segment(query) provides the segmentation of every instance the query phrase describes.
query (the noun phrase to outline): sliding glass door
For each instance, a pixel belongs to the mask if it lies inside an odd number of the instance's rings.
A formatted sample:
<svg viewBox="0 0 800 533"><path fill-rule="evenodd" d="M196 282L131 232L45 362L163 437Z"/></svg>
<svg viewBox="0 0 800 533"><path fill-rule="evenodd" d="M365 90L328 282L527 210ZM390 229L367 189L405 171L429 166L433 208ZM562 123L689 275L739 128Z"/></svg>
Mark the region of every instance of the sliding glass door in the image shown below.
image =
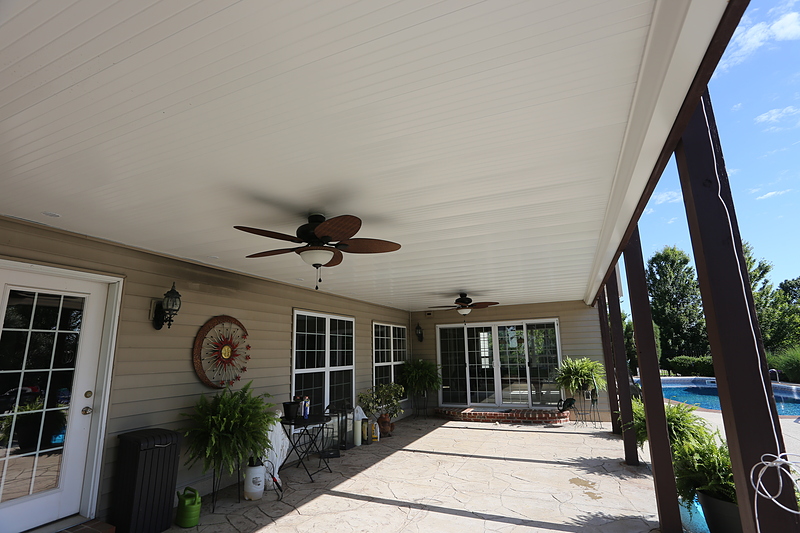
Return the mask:
<svg viewBox="0 0 800 533"><path fill-rule="evenodd" d="M439 326L437 330L438 337L439 361L442 367L443 386L441 401L443 405L474 405L520 407L547 405L556 405L560 396L560 390L553 382L553 375L558 366L560 356L557 319L503 323L468 325Z"/></svg>

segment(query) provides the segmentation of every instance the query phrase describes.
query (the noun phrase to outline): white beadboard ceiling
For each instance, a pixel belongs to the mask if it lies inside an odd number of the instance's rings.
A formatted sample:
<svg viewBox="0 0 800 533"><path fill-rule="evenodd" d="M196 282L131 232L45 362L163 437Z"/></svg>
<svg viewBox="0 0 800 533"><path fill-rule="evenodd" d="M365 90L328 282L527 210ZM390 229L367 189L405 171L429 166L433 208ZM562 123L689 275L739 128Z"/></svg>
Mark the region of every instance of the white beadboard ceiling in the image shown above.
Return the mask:
<svg viewBox="0 0 800 533"><path fill-rule="evenodd" d="M293 234L308 212L357 215L365 221L357 237L388 239L402 244L400 251L381 255L346 254L341 266L323 269L323 291L409 310L452 303L459 291L504 304L592 299L611 260L726 4L724 0L448 0L200 1L146 0L5 1L0 11L0 214L230 270L313 289L315 272L294 254L246 260L248 254L292 245L234 230L238 224Z"/></svg>

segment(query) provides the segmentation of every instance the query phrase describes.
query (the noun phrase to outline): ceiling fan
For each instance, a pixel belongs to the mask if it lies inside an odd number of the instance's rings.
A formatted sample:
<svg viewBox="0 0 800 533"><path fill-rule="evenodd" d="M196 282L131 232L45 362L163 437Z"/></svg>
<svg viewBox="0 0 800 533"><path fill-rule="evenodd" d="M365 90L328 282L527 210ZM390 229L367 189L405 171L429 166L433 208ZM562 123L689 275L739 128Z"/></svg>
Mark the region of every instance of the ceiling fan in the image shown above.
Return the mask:
<svg viewBox="0 0 800 533"><path fill-rule="evenodd" d="M248 255L247 258L257 258L278 255L293 252L297 254L308 264L316 268L337 266L343 261L343 253L384 253L398 250L402 245L390 241L365 238L352 238L362 226L361 218L351 215L342 215L328 219L323 215L316 213L308 216L308 222L297 229L295 236L268 230L243 226L234 226L235 229L261 236L301 244L301 246L270 250Z"/></svg>
<svg viewBox="0 0 800 533"><path fill-rule="evenodd" d="M434 306L429 308L438 308L455 309L460 315L466 315L470 313L472 309L480 309L499 304L499 302L473 302L471 298L469 298L465 292L462 292L454 302L455 305L441 306Z"/></svg>

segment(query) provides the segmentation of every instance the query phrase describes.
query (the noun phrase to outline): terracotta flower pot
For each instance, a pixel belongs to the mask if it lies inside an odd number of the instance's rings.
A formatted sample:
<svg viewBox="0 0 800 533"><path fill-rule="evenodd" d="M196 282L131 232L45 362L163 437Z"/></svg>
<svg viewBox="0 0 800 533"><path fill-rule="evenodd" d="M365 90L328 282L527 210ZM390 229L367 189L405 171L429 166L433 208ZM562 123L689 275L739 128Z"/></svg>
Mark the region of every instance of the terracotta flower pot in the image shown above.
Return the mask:
<svg viewBox="0 0 800 533"><path fill-rule="evenodd" d="M380 431L380 437L390 437L392 431L394 431L395 424L391 423L389 415L384 413L378 417L377 421Z"/></svg>

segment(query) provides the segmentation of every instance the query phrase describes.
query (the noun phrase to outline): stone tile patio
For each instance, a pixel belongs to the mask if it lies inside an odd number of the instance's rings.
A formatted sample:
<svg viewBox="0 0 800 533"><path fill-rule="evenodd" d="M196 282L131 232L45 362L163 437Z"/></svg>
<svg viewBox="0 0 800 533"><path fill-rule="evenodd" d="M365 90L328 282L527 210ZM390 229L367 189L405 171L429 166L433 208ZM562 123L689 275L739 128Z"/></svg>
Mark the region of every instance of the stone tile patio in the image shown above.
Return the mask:
<svg viewBox="0 0 800 533"><path fill-rule="evenodd" d="M315 532L516 532L638 533L658 531L652 479L648 466L630 467L622 463L622 443L606 423L604 429L568 424L562 426L506 425L419 418L399 421L393 437L342 452L342 457L329 460L333 473L321 472L310 482L302 468L287 467L279 473L285 491L281 502L274 491L266 492L260 501L237 501L235 485L221 491L214 515L210 511L210 496L205 497L199 526L187 529L175 526L170 530L208 533Z"/></svg>

